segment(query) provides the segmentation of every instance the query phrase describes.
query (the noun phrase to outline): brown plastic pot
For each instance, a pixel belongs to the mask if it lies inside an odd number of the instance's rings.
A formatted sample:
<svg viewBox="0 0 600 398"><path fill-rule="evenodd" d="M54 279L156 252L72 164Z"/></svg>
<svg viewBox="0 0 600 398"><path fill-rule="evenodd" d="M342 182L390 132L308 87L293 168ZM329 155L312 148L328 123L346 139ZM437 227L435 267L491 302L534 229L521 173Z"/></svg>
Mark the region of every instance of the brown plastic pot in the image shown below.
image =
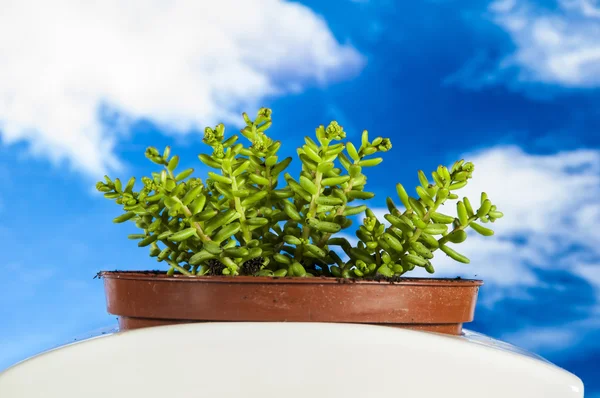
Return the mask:
<svg viewBox="0 0 600 398"><path fill-rule="evenodd" d="M202 277L168 276L164 273L154 272L122 272L117 271L99 273L104 280L108 312L119 317L120 330L181 323L216 321L323 322L380 324L457 335L462 332L462 324L473 320L478 291L483 282L478 280L406 278L396 282L376 281L354 281L332 278L318 278L224 277Z"/></svg>

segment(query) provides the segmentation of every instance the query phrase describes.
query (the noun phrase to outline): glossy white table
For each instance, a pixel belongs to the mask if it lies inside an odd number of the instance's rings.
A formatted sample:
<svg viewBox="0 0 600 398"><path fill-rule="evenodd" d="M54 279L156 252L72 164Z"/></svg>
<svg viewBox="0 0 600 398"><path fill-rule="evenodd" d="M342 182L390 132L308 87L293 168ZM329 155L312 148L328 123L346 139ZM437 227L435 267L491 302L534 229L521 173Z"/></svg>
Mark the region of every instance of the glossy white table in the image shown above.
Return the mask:
<svg viewBox="0 0 600 398"><path fill-rule="evenodd" d="M254 397L261 398L328 397L361 398L382 397L439 398L450 397L473 398L583 398L583 385L579 378L542 359L481 335L468 332L460 338L388 327L344 324L290 323L199 323L151 328L102 336L54 349L22 362L0 373L0 397L5 398L115 398Z"/></svg>

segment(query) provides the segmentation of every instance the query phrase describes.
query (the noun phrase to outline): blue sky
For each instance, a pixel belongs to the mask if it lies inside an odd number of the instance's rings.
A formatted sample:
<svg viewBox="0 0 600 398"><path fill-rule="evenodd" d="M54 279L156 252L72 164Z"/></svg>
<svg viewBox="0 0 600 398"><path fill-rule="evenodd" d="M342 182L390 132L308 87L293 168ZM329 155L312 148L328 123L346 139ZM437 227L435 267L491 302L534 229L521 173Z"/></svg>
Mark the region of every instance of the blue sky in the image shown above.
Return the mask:
<svg viewBox="0 0 600 398"><path fill-rule="evenodd" d="M441 275L484 278L476 321L468 327L539 353L583 378L589 397L600 396L600 351L600 123L600 5L590 1L533 2L431 1L426 2L340 1L291 3L275 1L221 2L209 6L187 0L178 4L107 1L96 7L64 2L19 2L0 15L0 181L0 245L3 255L0 284L0 368L85 332L113 324L115 319L105 313L102 283L92 279L98 269L155 269L158 264L125 238L134 228L111 224L119 209L93 191L94 182L105 173L123 178L146 175L153 169L142 154L147 145L170 145L182 158L182 166L206 172L195 156L204 150L199 131L224 120L230 131L236 130L240 111L254 112L262 105L274 109L272 135L284 142L284 151L292 155L304 136L334 119L344 126L350 139L359 139L362 129L392 138L394 147L380 167L369 174L369 186L377 193L374 206L384 208L386 195L394 195L394 184L417 185L416 170L429 170L465 156L478 167L467 192L475 199L484 189L507 216L494 225L497 235L484 241L474 236L462 245L462 251L471 258L471 265L454 264L443 257L434 262Z"/></svg>

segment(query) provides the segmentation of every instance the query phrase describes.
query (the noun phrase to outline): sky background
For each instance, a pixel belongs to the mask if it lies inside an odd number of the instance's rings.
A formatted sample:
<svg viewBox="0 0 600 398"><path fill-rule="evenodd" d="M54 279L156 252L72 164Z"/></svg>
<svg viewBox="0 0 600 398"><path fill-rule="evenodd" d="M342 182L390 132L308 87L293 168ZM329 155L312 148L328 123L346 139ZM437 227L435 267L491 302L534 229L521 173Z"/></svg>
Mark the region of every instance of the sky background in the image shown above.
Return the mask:
<svg viewBox="0 0 600 398"><path fill-rule="evenodd" d="M494 224L494 238L471 237L460 247L472 264L453 263L444 255L433 262L440 275L484 278L473 329L535 352L584 379L587 397L600 397L600 343L600 25L600 5L590 0L547 2L521 1L328 1L286 2L273 0L234 2L158 1L48 2L0 0L0 252L0 368L90 331L117 323L114 317L106 314L102 282L92 279L98 270L158 268L158 263L125 237L135 227L111 223L120 209L95 192L94 185L105 173L122 178L147 175L154 169L142 154L148 145L169 146L182 157L181 168L194 167L202 177L206 172L196 155L206 151L201 139L202 128L224 122L231 133L239 128L242 110L254 114L261 105L273 108L272 136L283 141L282 155L293 155L305 135L313 135L315 127L336 119L347 131L349 140L359 141L362 130L393 139L393 148L382 165L368 173L370 190L377 193L373 206L384 209L386 195L395 196L396 181L410 187L418 184L416 172L464 158L476 164L473 181L462 191L476 201L483 189L506 216Z"/></svg>

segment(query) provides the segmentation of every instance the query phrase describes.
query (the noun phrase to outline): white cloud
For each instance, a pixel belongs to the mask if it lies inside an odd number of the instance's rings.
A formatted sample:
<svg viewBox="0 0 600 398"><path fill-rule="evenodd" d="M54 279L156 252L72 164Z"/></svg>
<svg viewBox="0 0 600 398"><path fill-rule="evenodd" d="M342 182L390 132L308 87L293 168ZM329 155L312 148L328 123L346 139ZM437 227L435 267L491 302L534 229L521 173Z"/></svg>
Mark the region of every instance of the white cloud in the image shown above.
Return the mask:
<svg viewBox="0 0 600 398"><path fill-rule="evenodd" d="M583 336L580 334L578 329L572 328L567 328L561 325L560 327L548 327L530 328L516 332L507 333L502 336L503 339L519 347L527 347L527 349L536 352L544 352L545 355L552 354L566 350L571 347L576 346L579 341L583 340Z"/></svg>
<svg viewBox="0 0 600 398"><path fill-rule="evenodd" d="M465 159L474 163L476 167L473 178L466 187L456 192L462 197L467 195L476 211L480 201L480 193L484 190L492 201L506 215L494 223L484 224L496 231L494 237L482 237L469 228L469 238L464 242L453 247L470 258L471 264L458 263L441 253L437 252L433 263L439 276L457 276L482 278L488 284L499 288L498 295L487 294L487 305L507 295L524 295L523 287L540 287L559 288L537 278L536 269L570 271L594 285L600 295L600 233L597 228L600 223L600 151L590 150L578 150L550 155L531 155L514 146L505 146L464 155ZM441 208L439 212L456 216L455 200ZM415 275L426 276L425 272L418 269Z"/></svg>
<svg viewBox="0 0 600 398"><path fill-rule="evenodd" d="M540 8L529 2L519 2L512 0L501 0L492 3L489 9L492 14L493 21L509 33L516 47L515 52L501 62L497 74L501 76L501 70L514 67L519 67L519 81L546 83L575 88L590 88L600 86L600 9L588 0L565 0L559 1L557 10L551 11Z"/></svg>
<svg viewBox="0 0 600 398"><path fill-rule="evenodd" d="M481 48L459 69L444 80L445 84L457 84L465 88L477 90L489 85L506 84L512 89L525 90L533 97L543 99L553 95L559 90L596 88L600 86L600 8L588 0L559 0L555 9L551 10L543 7L531 1L497 0L490 4L483 17L507 32L514 46L514 50L499 57L487 48Z"/></svg>
<svg viewBox="0 0 600 398"><path fill-rule="evenodd" d="M527 347L527 349L547 356L551 355L556 358L560 356L567 356L573 354L569 349L579 345L588 339L592 341L596 340L600 325L598 314L593 312L585 319L571 322L554 326L531 327L513 332L506 333L501 336L502 339L520 347Z"/></svg>
<svg viewBox="0 0 600 398"><path fill-rule="evenodd" d="M33 153L49 157L54 162L69 160L74 167L88 174L97 175L108 169L119 167L119 160L114 153L116 134L101 124L99 109L106 105L124 115L119 124L126 125L128 120L147 118L174 134L236 118L240 107L256 108L264 97L299 91L308 84L321 84L353 74L363 66L365 60L352 46L338 43L322 18L301 4L272 0L199 2L190 0L168 2L159 0L122 2L115 0L96 2L23 0L3 3L0 19L0 137L5 144L27 141Z"/></svg>

